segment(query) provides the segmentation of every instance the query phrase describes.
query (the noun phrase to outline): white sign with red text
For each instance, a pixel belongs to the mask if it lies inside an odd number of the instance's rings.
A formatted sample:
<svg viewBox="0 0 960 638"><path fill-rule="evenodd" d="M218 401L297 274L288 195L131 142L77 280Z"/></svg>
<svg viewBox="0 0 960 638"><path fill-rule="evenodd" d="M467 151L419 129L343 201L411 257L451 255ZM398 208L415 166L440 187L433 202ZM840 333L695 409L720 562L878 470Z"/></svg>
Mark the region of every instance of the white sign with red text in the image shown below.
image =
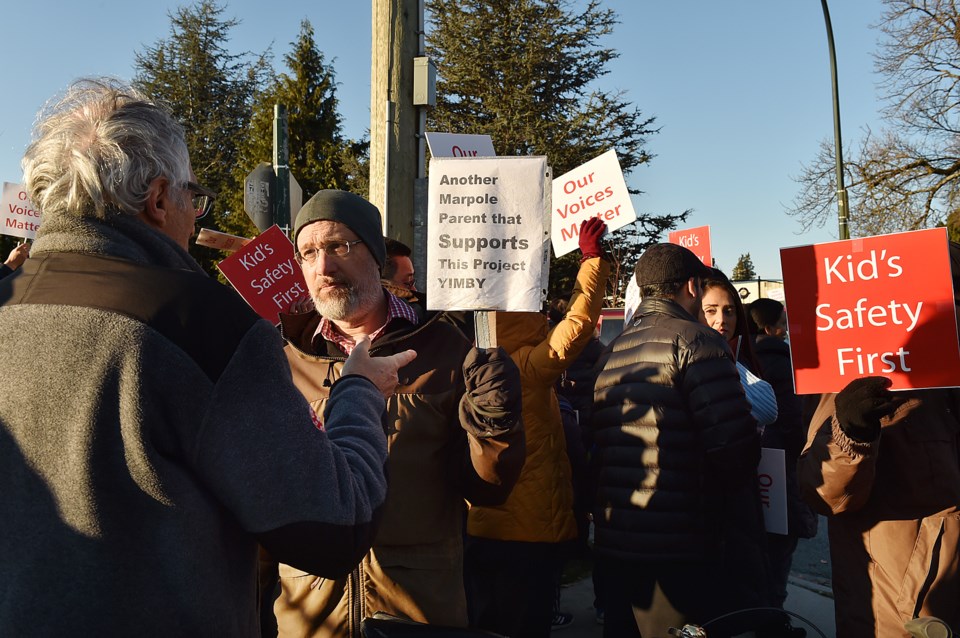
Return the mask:
<svg viewBox="0 0 960 638"><path fill-rule="evenodd" d="M295 261L293 243L275 224L242 248L218 264L218 268L224 276L259 315L274 324L279 323L279 313L286 310L293 300L307 293L307 287L300 265Z"/></svg>
<svg viewBox="0 0 960 638"><path fill-rule="evenodd" d="M496 156L490 135L440 133L434 132L425 132L431 155L435 157L491 157Z"/></svg>
<svg viewBox="0 0 960 638"><path fill-rule="evenodd" d="M773 448L761 448L761 458L757 472L766 532L784 535L788 534L785 458L785 450Z"/></svg>
<svg viewBox="0 0 960 638"><path fill-rule="evenodd" d="M674 244L679 245L686 248L695 254L706 266L713 267L711 250L710 233L710 226L703 226L694 228L673 231L668 234L668 242Z"/></svg>
<svg viewBox="0 0 960 638"><path fill-rule="evenodd" d="M606 223L608 231L613 231L634 222L637 218L615 151L610 150L553 180L552 189L551 223L554 254L559 257L572 251L578 247L578 236L581 223L589 217L597 217Z"/></svg>
<svg viewBox="0 0 960 638"><path fill-rule="evenodd" d="M40 211L36 209L30 201L25 190L22 185L4 182L3 187L0 214L0 234L9 235L33 240L40 225Z"/></svg>

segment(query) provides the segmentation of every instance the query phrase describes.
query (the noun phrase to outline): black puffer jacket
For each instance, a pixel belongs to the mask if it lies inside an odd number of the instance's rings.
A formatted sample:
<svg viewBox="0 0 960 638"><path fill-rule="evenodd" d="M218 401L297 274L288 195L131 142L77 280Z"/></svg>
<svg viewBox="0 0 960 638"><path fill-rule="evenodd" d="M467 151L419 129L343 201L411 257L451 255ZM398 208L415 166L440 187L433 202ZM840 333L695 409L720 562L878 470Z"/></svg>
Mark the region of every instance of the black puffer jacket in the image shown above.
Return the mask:
<svg viewBox="0 0 960 638"><path fill-rule="evenodd" d="M593 423L601 457L598 496L595 515L597 552L605 557L650 563L697 562L722 558L736 552L762 563L763 526L756 477L760 441L728 345L717 332L701 324L678 304L668 299L649 298L641 302L632 324L615 342L596 383Z"/></svg>

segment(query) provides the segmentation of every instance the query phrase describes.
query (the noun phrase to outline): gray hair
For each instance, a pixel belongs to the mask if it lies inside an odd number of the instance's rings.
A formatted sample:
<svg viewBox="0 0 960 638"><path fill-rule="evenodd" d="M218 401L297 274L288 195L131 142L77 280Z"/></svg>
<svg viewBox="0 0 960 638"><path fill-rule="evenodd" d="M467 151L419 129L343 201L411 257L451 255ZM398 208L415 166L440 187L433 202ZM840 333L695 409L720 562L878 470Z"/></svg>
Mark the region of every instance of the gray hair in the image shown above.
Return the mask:
<svg viewBox="0 0 960 638"><path fill-rule="evenodd" d="M67 215L101 218L120 213L135 215L143 211L151 182L158 177L165 177L176 187L183 188L189 179L189 156L183 128L168 110L116 80L104 79L83 79L73 83L61 97L48 103L38 115L31 142L22 160L26 190L33 204L45 215Z"/></svg>

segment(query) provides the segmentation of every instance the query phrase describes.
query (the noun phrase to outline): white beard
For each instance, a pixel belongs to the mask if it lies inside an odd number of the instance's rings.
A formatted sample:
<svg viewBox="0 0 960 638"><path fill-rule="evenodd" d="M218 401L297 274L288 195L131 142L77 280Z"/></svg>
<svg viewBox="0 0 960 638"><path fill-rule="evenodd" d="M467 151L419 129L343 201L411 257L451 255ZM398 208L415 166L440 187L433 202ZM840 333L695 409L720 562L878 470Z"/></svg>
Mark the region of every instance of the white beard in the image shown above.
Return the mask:
<svg viewBox="0 0 960 638"><path fill-rule="evenodd" d="M319 291L321 286L329 283L329 279L318 285L316 289L311 290L311 297L318 313L323 317L337 321L347 320L376 306L383 294L378 272L374 264L374 271L360 281L353 282L332 278L336 282L346 284L346 286L321 294Z"/></svg>

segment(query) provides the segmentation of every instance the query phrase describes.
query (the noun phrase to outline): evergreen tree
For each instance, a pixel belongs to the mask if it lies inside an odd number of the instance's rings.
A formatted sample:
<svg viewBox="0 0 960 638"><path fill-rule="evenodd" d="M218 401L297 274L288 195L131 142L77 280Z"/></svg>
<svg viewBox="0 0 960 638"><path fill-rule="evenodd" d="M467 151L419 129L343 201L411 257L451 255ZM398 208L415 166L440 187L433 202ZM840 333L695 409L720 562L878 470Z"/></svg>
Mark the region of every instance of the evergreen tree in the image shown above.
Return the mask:
<svg viewBox="0 0 960 638"><path fill-rule="evenodd" d="M222 220L229 214L223 202L243 187L235 169L239 156L237 144L251 117L253 98L270 73L267 54L231 53L226 49L231 29L238 24L238 20L222 18L224 7L211 0L201 0L192 6L181 7L169 15L171 22L170 37L135 54L134 86L146 94L167 104L184 127L193 168L200 183L220 193L212 215L199 223L204 227L220 228ZM215 272L214 264L221 256L205 248L192 246L191 251L208 271Z"/></svg>
<svg viewBox="0 0 960 638"><path fill-rule="evenodd" d="M283 57L289 73L280 73L267 89L257 95L249 128L239 144L240 150L235 179L242 185L245 176L261 162L271 162L273 154L273 133L274 105L281 104L286 107L288 120L288 146L290 171L302 188L304 202L320 189L335 188L349 190L365 195L368 181L366 156L368 148L368 140L345 140L342 131L342 119L339 113L334 69L325 63L324 55L315 45L314 30L309 21L303 20L297 41L291 43L293 50ZM224 220L224 229L234 234L253 236L258 232L245 214L237 214ZM230 201L230 210L243 212L243 189L235 192Z"/></svg>
<svg viewBox="0 0 960 638"><path fill-rule="evenodd" d="M736 281L742 281L756 278L756 272L749 252L741 255L731 274L731 280Z"/></svg>
<svg viewBox="0 0 960 638"><path fill-rule="evenodd" d="M596 80L607 73L606 63L618 56L617 51L599 46L600 39L610 33L617 21L614 11L600 8L600 0L590 0L581 11L569 0L427 0L431 23L427 36L428 51L438 65L437 106L428 113L429 130L457 133L490 134L498 155L546 155L555 175L560 175L614 147L625 175L652 158L644 149L648 136L657 133L653 117L646 118L626 101L622 92L607 92L594 89ZM674 215L640 214L631 231L619 230L611 239L616 250L635 250L622 244L640 242L635 252L656 241L661 232L684 220L689 211ZM570 293L577 264L577 255L567 255L551 264L550 299ZM621 289L628 273L623 272L613 291Z"/></svg>

